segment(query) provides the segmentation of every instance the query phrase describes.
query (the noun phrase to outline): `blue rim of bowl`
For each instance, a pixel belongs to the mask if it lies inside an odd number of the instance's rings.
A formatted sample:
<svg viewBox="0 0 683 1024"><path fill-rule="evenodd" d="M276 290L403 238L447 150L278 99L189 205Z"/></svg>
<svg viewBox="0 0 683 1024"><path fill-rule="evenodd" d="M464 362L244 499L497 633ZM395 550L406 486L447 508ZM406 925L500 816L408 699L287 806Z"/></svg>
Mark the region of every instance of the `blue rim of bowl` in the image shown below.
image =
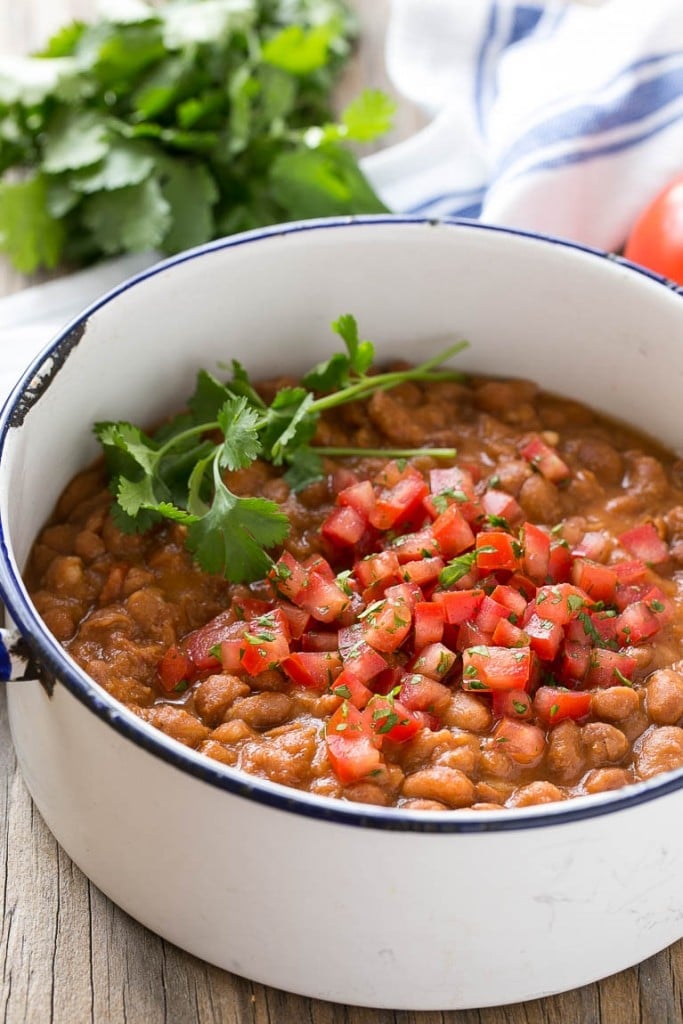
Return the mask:
<svg viewBox="0 0 683 1024"><path fill-rule="evenodd" d="M47 629L26 595L9 559L4 523L0 517L0 593L15 624L40 664L101 720L147 752L200 781L282 811L346 825L394 831L443 834L503 832L563 824L603 816L669 795L683 788L683 769L599 796L583 797L534 807L481 812L461 811L410 812L394 808L379 808L311 795L242 773L190 750L137 718L100 688L72 661ZM13 389L0 414L0 463L13 416L39 369L63 346L68 347L92 314L124 292L169 269L211 253L277 237L316 231L392 225L463 229L510 235L573 250L626 268L649 279L683 299L683 288L617 255L562 238L459 218L437 219L398 214L317 219L267 227L216 240L158 262L110 290L68 323L31 363Z"/></svg>

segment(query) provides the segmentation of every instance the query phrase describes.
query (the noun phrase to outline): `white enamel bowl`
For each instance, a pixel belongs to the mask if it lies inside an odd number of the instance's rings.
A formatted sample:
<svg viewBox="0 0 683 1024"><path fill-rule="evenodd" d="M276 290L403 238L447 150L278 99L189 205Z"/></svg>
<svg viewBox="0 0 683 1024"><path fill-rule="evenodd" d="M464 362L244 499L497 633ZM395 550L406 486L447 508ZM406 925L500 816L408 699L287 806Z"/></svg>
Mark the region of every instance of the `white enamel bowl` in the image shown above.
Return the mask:
<svg viewBox="0 0 683 1024"><path fill-rule="evenodd" d="M8 683L11 726L20 764L37 807L70 857L104 892L139 921L195 955L250 978L312 997L376 1007L427 1009L478 1007L523 1000L575 987L635 964L683 935L683 771L597 797L513 811L411 813L337 802L291 791L207 760L160 734L118 705L74 664L41 624L20 578L32 542L68 479L97 454L90 424L103 418L150 422L183 404L198 368L239 357L255 377L305 369L332 350L331 320L350 311L383 357L423 358L450 339L468 338L472 346L459 365L495 374L524 376L632 422L676 449L682 446L683 298L674 289L616 260L566 244L472 224L372 218L301 224L234 237L166 262L105 297L48 346L15 390L3 413L0 469L1 585L8 611L54 689L26 680Z"/></svg>

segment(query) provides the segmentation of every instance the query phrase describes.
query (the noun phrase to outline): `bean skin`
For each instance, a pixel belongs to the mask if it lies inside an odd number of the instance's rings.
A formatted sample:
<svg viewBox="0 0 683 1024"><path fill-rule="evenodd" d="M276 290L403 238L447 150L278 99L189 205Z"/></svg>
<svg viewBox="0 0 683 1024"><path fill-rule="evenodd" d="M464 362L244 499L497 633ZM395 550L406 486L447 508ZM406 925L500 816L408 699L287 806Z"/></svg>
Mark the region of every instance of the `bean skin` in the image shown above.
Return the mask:
<svg viewBox="0 0 683 1024"><path fill-rule="evenodd" d="M646 684L646 703L648 713L653 722L659 725L676 725L683 716L683 677L680 673L670 670L663 669L653 672Z"/></svg>
<svg viewBox="0 0 683 1024"><path fill-rule="evenodd" d="M635 761L637 773L641 779L648 779L662 772L668 771L683 767L683 728L672 726L662 726L658 728L653 727L645 733L641 739L636 743L635 752Z"/></svg>
<svg viewBox="0 0 683 1024"><path fill-rule="evenodd" d="M593 794L618 789L628 784L633 779L628 771L622 768L615 767L609 768L599 768L590 770L584 777L581 784L583 789L586 793Z"/></svg>
<svg viewBox="0 0 683 1024"><path fill-rule="evenodd" d="M264 691L237 701L232 706L226 714L229 719L239 718L252 728L256 730L269 729L282 724L292 715L292 701L288 695L277 692Z"/></svg>
<svg viewBox="0 0 683 1024"><path fill-rule="evenodd" d="M506 803L507 807L524 807L555 802L565 799L565 794L558 787L547 781L539 780L523 786L516 790Z"/></svg>
<svg viewBox="0 0 683 1024"><path fill-rule="evenodd" d="M468 777L460 770L443 766L433 766L416 772L406 777L403 786L402 793L404 797L428 800L433 800L451 807L457 808L471 805L475 799L475 787Z"/></svg>
<svg viewBox="0 0 683 1024"><path fill-rule="evenodd" d="M638 710L639 706L638 694L631 688L626 686L613 686L605 689L601 689L594 692L592 704L592 713L599 718L617 722L627 718Z"/></svg>
<svg viewBox="0 0 683 1024"><path fill-rule="evenodd" d="M597 767L620 762L627 754L629 745L624 733L608 723L596 722L582 726L582 740L589 764L593 767Z"/></svg>

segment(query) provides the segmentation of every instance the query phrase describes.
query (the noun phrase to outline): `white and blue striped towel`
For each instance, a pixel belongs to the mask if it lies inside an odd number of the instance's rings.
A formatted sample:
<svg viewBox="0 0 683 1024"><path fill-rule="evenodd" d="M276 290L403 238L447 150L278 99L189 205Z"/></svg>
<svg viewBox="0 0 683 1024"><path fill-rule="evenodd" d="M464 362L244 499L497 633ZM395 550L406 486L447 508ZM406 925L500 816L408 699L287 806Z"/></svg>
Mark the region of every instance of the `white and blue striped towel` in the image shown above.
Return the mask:
<svg viewBox="0 0 683 1024"><path fill-rule="evenodd" d="M435 116L427 128L411 139L365 160L366 172L391 209L434 216L457 215L563 236L608 250L621 246L637 213L666 182L683 170L683 0L606 0L597 7L563 2L516 2L501 0L394 0L387 44L387 67L399 91Z"/></svg>
<svg viewBox="0 0 683 1024"><path fill-rule="evenodd" d="M683 169L683 0L607 0L591 8L557 0L517 3L507 0L394 0L386 50L389 71L399 90L434 116L428 127L410 140L365 159L363 167L392 210L435 216L458 215L563 236L609 250L620 247L636 214L666 181ZM0 399L54 332L98 295L154 260L154 253L123 257L0 301Z"/></svg>

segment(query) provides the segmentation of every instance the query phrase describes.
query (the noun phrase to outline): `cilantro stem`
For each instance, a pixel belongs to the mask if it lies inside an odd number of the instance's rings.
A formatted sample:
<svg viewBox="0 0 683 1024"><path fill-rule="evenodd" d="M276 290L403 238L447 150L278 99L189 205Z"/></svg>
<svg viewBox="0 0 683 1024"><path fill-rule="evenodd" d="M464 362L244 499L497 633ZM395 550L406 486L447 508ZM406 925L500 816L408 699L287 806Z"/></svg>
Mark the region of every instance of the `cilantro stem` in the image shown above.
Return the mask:
<svg viewBox="0 0 683 1024"><path fill-rule="evenodd" d="M369 448L337 447L325 447L315 445L313 451L317 454L332 457L369 457L392 458L409 458L421 456L437 458L454 459L457 454L456 448Z"/></svg>
<svg viewBox="0 0 683 1024"><path fill-rule="evenodd" d="M157 451L158 462L173 448L191 438L220 429L220 424L216 421L203 423L185 430L169 438Z"/></svg>
<svg viewBox="0 0 683 1024"><path fill-rule="evenodd" d="M434 368L466 348L468 343L464 341L460 341L429 360L412 369L389 372L372 376L363 376L356 382L338 391L313 401L309 408L310 412L317 413L346 403L363 396L363 392L372 392L388 389L406 381L462 380L462 373L454 370L434 370Z"/></svg>

